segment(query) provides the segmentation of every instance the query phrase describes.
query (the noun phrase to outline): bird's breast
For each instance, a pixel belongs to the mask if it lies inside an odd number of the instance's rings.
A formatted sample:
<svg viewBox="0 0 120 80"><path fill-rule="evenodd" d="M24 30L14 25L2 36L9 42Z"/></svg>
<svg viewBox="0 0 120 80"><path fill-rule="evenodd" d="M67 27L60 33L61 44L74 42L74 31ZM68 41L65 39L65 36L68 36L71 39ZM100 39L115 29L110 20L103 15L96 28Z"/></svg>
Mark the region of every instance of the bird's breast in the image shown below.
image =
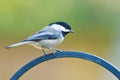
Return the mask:
<svg viewBox="0 0 120 80"><path fill-rule="evenodd" d="M35 45L45 48L49 48L54 47L60 44L64 39L63 36L62 38L56 39L44 40L40 40L42 41L35 42Z"/></svg>

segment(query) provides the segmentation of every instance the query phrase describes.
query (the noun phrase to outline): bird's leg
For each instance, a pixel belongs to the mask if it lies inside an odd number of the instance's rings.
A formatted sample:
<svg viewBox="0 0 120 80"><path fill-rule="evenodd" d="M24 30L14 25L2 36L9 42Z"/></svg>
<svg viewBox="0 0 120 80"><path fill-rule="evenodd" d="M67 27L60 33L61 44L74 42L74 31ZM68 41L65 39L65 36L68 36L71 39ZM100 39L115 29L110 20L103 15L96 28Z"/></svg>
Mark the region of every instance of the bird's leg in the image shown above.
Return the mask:
<svg viewBox="0 0 120 80"><path fill-rule="evenodd" d="M49 49L54 51L54 56L56 52L60 52L63 51L56 48L49 48Z"/></svg>
<svg viewBox="0 0 120 80"><path fill-rule="evenodd" d="M47 54L45 50L43 48L42 51L44 56Z"/></svg>

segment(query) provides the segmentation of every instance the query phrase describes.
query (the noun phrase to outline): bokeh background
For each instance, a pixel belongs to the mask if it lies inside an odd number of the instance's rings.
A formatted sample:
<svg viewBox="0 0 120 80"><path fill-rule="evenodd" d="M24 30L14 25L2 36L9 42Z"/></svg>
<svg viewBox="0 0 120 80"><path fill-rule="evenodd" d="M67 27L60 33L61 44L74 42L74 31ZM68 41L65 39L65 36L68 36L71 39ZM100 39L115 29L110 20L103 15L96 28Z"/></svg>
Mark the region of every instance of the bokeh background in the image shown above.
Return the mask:
<svg viewBox="0 0 120 80"><path fill-rule="evenodd" d="M67 0L69 1L61 0L49 0L51 1L45 0L0 0L0 80L9 80L9 79L18 69L31 60L42 55L41 51L33 48L33 47L25 45L23 46L13 48L8 50L4 49L4 46L21 41L22 40L28 36L38 31L43 27L47 25L52 22L60 21L64 21L71 25L72 29L74 30L74 34L69 34L65 39L63 43L56 48L58 48L64 50L70 50L81 51L97 55L107 60L113 64L117 67L120 68L120 52L120 17L120 1L118 0ZM71 59L56 59L48 61L38 65L23 75L20 79L21 80L36 80L40 79L45 80L116 80L118 79L105 69L94 63L87 61L78 59L74 59L70 58Z"/></svg>

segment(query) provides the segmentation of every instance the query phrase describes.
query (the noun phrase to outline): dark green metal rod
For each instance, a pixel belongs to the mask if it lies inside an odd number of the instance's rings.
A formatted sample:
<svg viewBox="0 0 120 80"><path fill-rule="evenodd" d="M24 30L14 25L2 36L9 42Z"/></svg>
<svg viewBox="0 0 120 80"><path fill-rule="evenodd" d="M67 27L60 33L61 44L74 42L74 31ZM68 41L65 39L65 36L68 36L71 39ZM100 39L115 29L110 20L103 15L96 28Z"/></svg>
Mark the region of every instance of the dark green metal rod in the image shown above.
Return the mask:
<svg viewBox="0 0 120 80"><path fill-rule="evenodd" d="M91 54L89 54L82 52L68 51L64 51L60 52L56 52L55 54L53 53L48 54L44 56L41 56L35 59L34 59L25 65L16 72L10 79L11 80L17 80L26 72L30 69L38 64L48 60L59 58L78 58L90 61L96 63L105 68L109 71L116 77L120 80L120 72L117 68L107 61L101 58Z"/></svg>

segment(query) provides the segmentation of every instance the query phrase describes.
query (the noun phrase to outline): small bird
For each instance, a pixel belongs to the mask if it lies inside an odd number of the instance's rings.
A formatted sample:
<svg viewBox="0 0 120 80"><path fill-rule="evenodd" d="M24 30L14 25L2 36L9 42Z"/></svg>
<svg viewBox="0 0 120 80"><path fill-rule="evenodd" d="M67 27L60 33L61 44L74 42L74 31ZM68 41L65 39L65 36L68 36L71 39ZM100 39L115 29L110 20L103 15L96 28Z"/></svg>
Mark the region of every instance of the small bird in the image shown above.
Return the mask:
<svg viewBox="0 0 120 80"><path fill-rule="evenodd" d="M54 47L61 43L64 39L65 36L69 33L73 33L73 31L69 25L66 23L61 21L59 22L54 22L45 27L39 31L32 35L20 42L4 47L7 49L17 46L18 46L26 44L31 44L35 46L36 47L40 47L44 54L45 56L46 54L46 53L45 49L49 49L55 51L61 51L55 48Z"/></svg>

